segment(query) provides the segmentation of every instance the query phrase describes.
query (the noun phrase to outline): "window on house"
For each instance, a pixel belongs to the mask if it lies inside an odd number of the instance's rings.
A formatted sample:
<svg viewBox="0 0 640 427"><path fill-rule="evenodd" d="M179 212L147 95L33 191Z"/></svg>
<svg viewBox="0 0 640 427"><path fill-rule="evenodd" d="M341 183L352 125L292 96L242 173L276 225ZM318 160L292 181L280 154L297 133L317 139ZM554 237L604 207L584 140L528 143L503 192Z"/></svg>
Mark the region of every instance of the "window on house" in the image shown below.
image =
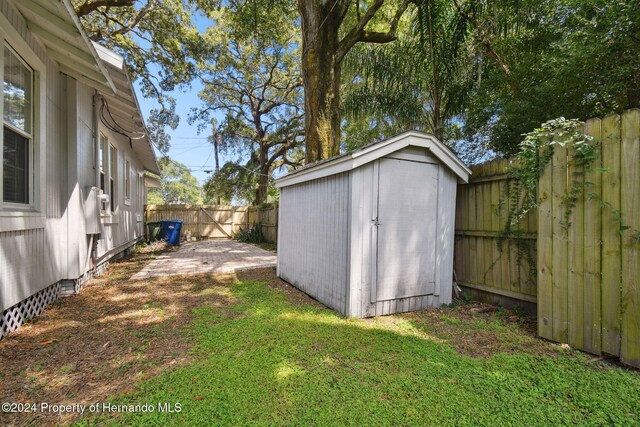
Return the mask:
<svg viewBox="0 0 640 427"><path fill-rule="evenodd" d="M3 83L3 140L2 149L3 201L11 203L30 204L32 197L32 177L33 139L32 135L33 97L33 72L19 57L11 48L5 45L4 50Z"/></svg>
<svg viewBox="0 0 640 427"><path fill-rule="evenodd" d="M145 192L144 185L144 176L142 173L138 173L137 175L136 173L137 183L138 208L142 210L144 210L144 196Z"/></svg>
<svg viewBox="0 0 640 427"><path fill-rule="evenodd" d="M108 139L104 134L100 133L99 146L99 160L100 182L100 188L104 194L106 191L106 186L105 188L106 183L105 179L106 175L106 164L107 154L106 150L108 146Z"/></svg>
<svg viewBox="0 0 640 427"><path fill-rule="evenodd" d="M131 196L131 171L130 164L129 160L125 160L124 181L125 201L130 202Z"/></svg>
<svg viewBox="0 0 640 427"><path fill-rule="evenodd" d="M117 198L116 191L117 167L117 150L115 146L111 145L110 148L110 169L109 173L110 183L109 189L110 193L110 201L111 211L115 213L116 207L116 202Z"/></svg>

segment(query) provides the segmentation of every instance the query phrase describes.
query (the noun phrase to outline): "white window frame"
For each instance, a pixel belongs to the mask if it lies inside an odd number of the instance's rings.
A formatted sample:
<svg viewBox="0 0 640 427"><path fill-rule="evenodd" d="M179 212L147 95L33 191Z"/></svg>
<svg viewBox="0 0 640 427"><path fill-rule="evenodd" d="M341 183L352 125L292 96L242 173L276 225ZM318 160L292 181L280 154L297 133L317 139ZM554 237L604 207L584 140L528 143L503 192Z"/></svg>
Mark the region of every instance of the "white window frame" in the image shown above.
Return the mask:
<svg viewBox="0 0 640 427"><path fill-rule="evenodd" d="M45 178L44 167L46 163L44 146L46 126L42 122L46 117L46 103L42 101L46 98L46 66L43 62L7 19L0 12L0 44L3 49L6 44L32 71L32 125L29 152L30 181L29 204L3 202L3 180L0 178L0 232L15 231L40 228L44 227L46 218L41 208L45 205L44 200ZM0 134L0 153L4 153L4 129ZM4 102L0 98L0 117L4 117ZM4 70L4 53L0 58L0 70ZM2 162L0 162L0 177L2 174Z"/></svg>
<svg viewBox="0 0 640 427"><path fill-rule="evenodd" d="M112 214L116 214L119 206L118 201L118 149L116 143L111 143L108 145L109 157L109 172L107 185L108 185L110 200L110 205L109 212Z"/></svg>
<svg viewBox="0 0 640 427"><path fill-rule="evenodd" d="M35 93L35 72L14 48L10 44L5 41L2 45L3 52L0 61L0 74L4 83L4 49L8 48L11 53L26 67L31 71L31 79L32 91L31 95L33 99L29 100L31 104L30 113L31 127L30 132L20 129L13 125L4 121L4 100L1 94L0 119L2 130L2 135L0 138L0 156L4 156L4 128L6 127L12 132L28 140L28 145L27 153L28 159L28 181L27 190L28 200L26 203L16 202L9 202L4 200L4 179L0 179L0 197L4 209L18 210L24 210L28 211L34 209L34 191L35 187L34 182L34 139Z"/></svg>
<svg viewBox="0 0 640 427"><path fill-rule="evenodd" d="M99 182L100 190L105 194L109 194L107 185L108 183L109 151L108 148L110 144L108 136L104 132L100 131L99 134L99 140L98 147L99 153L98 157L99 161L98 170L98 178L103 182Z"/></svg>
<svg viewBox="0 0 640 427"><path fill-rule="evenodd" d="M123 186L124 204L128 206L132 205L131 204L132 192L132 164L130 159L125 153L124 160L124 165L123 172L124 170Z"/></svg>

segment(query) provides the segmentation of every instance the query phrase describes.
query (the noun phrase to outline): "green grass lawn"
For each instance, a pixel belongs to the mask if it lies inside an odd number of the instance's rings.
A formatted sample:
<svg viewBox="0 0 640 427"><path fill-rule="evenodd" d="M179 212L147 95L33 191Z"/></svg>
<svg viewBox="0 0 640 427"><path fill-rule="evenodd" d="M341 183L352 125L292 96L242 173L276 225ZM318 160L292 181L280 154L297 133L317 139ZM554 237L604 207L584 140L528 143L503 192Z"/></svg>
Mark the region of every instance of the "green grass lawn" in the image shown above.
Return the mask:
<svg viewBox="0 0 640 427"><path fill-rule="evenodd" d="M151 404L157 406L154 413L107 415L81 420L78 424L159 425L377 425L632 425L640 423L640 375L636 372L600 363L585 355L540 341L525 333L517 322L508 322L497 312L487 316L460 316L455 309L384 317L372 320L346 319L295 293L259 280L244 280L228 285L212 286L210 290L228 298L231 303L221 306L206 305L195 308L195 323L183 331L193 343L193 362L140 383L135 392L112 398L114 404ZM181 403L180 413L158 413L157 403Z"/></svg>

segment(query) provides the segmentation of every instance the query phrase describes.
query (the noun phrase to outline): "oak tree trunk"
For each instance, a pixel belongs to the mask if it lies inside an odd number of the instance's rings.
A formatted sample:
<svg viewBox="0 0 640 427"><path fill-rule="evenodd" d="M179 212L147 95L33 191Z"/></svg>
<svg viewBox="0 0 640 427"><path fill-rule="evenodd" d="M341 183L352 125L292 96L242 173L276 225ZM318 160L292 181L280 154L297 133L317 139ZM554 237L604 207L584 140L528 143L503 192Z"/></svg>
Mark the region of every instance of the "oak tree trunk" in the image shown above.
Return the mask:
<svg viewBox="0 0 640 427"><path fill-rule="evenodd" d="M256 191L255 201L255 205L259 205L266 202L267 198L268 188L269 172L270 166L268 162L268 148L264 144L260 147L259 156L259 166L258 187Z"/></svg>
<svg viewBox="0 0 640 427"><path fill-rule="evenodd" d="M298 3L302 21L303 42L302 47L302 75L304 87L306 161L308 163L331 157L339 154L340 128L340 93L341 61L338 57L339 40L337 27L341 21L340 16L333 16L341 9L337 7L332 9L333 2L321 2L300 0Z"/></svg>
<svg viewBox="0 0 640 427"><path fill-rule="evenodd" d="M339 154L340 136L340 89L341 63L345 56L357 42L374 43L387 43L394 40L399 20L411 1L403 0L399 5L389 24L387 32L367 31L366 26L384 4L385 0L372 0L366 8L362 8L359 1L343 0L326 1L322 0L298 0L298 8L301 18L302 36L302 73L305 101L305 139L307 163L329 158ZM339 30L351 6L355 7L357 21L351 29Z"/></svg>

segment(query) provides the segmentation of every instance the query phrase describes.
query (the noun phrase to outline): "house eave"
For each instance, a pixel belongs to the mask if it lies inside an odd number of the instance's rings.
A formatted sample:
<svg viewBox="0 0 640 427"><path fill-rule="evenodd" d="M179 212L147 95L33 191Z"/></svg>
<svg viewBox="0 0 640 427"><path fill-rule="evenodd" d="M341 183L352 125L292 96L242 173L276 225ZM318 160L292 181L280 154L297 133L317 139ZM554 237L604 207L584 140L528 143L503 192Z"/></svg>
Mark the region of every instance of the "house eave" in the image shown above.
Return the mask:
<svg viewBox="0 0 640 427"><path fill-rule="evenodd" d="M140 137L132 138L131 147L142 163L144 170L159 175L161 174L155 153L142 115L140 106L123 58L116 53L94 42L95 48L100 58L106 65L112 79L115 83L116 93L103 93L110 111L119 124L133 135L138 133Z"/></svg>
<svg viewBox="0 0 640 427"><path fill-rule="evenodd" d="M42 44L45 48L48 56L60 64L66 74L115 93L116 89L105 66L83 28L69 0L50 1L42 0L20 0L13 3L23 17L30 31Z"/></svg>

